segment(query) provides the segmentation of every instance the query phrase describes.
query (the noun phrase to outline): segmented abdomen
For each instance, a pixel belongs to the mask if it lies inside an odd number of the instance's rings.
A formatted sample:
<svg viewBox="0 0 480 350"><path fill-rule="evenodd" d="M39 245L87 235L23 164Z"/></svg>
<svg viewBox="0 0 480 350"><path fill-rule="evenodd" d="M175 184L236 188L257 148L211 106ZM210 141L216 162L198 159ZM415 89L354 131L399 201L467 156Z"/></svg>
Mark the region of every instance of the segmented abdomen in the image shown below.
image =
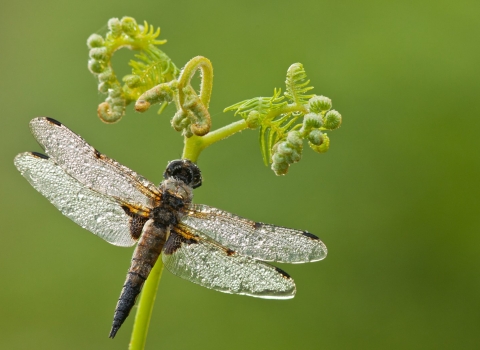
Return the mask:
<svg viewBox="0 0 480 350"><path fill-rule="evenodd" d="M156 226L151 219L146 222L140 239L133 255L127 277L115 310L114 318L112 328L109 337L114 338L117 332L129 314L135 303L137 297L140 293L143 286L159 256L166 240L167 233L166 229Z"/></svg>

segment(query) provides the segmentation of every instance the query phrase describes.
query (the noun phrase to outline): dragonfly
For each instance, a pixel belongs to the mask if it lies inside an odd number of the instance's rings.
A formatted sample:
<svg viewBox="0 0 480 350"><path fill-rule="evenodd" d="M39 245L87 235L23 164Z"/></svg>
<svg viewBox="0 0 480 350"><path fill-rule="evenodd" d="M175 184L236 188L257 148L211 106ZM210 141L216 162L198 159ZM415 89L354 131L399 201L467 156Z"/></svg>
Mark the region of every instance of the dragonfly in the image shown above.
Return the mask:
<svg viewBox="0 0 480 350"><path fill-rule="evenodd" d="M113 339L132 309L151 270L160 256L166 268L175 275L204 287L221 292L270 299L287 299L295 297L296 289L293 279L284 271L268 262L295 263L315 262L324 259L327 254L327 247L318 237L306 231L287 228L249 220L231 213L205 205L193 203L193 190L202 184L201 171L195 163L185 158L169 162L163 175L164 180L157 186L142 176L101 153L57 120L46 117L31 119L30 126L31 132L46 153L28 152L18 154L14 160L15 166L34 188L49 200L63 214L79 225L113 245L127 247L136 245L125 282L115 309L113 322L109 337Z"/></svg>

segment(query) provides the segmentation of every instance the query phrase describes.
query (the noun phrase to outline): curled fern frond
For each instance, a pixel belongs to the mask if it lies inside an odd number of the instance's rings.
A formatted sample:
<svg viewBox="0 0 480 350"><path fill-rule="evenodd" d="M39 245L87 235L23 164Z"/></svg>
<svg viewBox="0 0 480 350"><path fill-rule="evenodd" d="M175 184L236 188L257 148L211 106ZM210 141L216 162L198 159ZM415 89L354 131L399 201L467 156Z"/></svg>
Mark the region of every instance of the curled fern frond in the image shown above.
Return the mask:
<svg viewBox="0 0 480 350"><path fill-rule="evenodd" d="M102 93L107 93L106 101L99 105L97 112L103 122L112 123L119 121L124 114L126 106L137 99L141 94L159 84L173 80L180 72L167 55L157 48L158 45L164 44L167 40L157 40L160 33L160 28L155 29L146 22L142 25L138 25L132 17L124 17L120 20L116 18L110 19L108 23L109 32L103 37L98 34L91 35L87 41L90 52L89 69L99 80L98 90ZM111 62L114 53L121 48L127 48L141 52L134 57L138 59L129 61L133 73L122 78L123 86L114 72ZM166 106L162 105L161 110Z"/></svg>
<svg viewBox="0 0 480 350"><path fill-rule="evenodd" d="M177 108L177 112L171 121L172 127L188 138L194 135L199 136L203 136L210 132L211 124L211 119L208 109L213 83L213 68L210 62L206 57L198 56L191 59L183 68L178 79L174 79L167 83L160 84L144 92L137 100L135 107L136 111L143 112L149 109L152 104L164 104L174 101ZM191 85L191 81L197 70L201 70L201 87L199 96L196 91ZM139 67L144 70L144 66Z"/></svg>
<svg viewBox="0 0 480 350"><path fill-rule="evenodd" d="M308 80L307 76L302 64L296 63L290 66L287 72L287 75L285 83L286 85L286 90L285 95L292 103L299 104L305 104L308 100L315 95L306 95L306 91L307 92L313 89L313 87L309 86L310 80Z"/></svg>
<svg viewBox="0 0 480 350"><path fill-rule="evenodd" d="M282 114L273 120L272 119L269 123L265 122L261 125L259 139L260 137L260 145L265 166L272 162L272 153L275 153L275 145L286 138L289 131L300 129L300 125L294 123L301 117L301 113L290 112Z"/></svg>
<svg viewBox="0 0 480 350"><path fill-rule="evenodd" d="M139 96L148 90L162 83L174 80L178 75L180 71L164 53L155 47L152 47L136 55L137 60L130 60L129 64L132 68L132 74L124 77L123 80L125 84L123 88L126 98L131 101L137 100Z"/></svg>
<svg viewBox="0 0 480 350"><path fill-rule="evenodd" d="M326 134L322 133L323 130L333 130L340 127L342 119L340 113L331 109L332 105L330 98L306 93L314 88L309 85L309 81L302 64L296 63L288 68L286 80L286 91L282 97L280 89L275 89L273 97L259 97L242 101L228 107L224 111L235 111L235 115L239 114L247 123L248 127L253 129L260 128L259 141L263 160L266 165L271 164L271 168L278 175L283 175L287 173L290 165L300 160L303 149L303 141L307 140L311 148L318 153L323 153L328 150L330 141Z"/></svg>

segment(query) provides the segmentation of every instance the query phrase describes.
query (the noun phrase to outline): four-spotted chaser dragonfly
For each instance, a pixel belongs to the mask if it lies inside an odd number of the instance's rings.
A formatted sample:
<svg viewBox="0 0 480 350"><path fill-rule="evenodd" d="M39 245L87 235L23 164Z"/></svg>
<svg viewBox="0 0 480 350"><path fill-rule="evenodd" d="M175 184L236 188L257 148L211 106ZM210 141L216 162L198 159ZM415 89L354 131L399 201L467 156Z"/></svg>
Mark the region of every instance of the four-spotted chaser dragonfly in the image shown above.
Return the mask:
<svg viewBox="0 0 480 350"><path fill-rule="evenodd" d="M43 195L66 216L84 228L114 245L128 247L138 242L115 312L110 337L113 338L133 307L143 285L160 254L166 268L175 275L208 288L223 292L272 299L288 299L294 296L296 289L293 279L284 271L264 262L302 263L323 260L327 254L327 247L312 233L252 221L212 207L192 203L193 189L201 185L202 179L200 171L196 164L186 159L173 161L169 163L163 175L165 179L157 186L128 168L102 154L58 121L50 118L35 118L30 123L31 132L48 155L28 151L17 155L14 161L17 168L33 187Z"/></svg>

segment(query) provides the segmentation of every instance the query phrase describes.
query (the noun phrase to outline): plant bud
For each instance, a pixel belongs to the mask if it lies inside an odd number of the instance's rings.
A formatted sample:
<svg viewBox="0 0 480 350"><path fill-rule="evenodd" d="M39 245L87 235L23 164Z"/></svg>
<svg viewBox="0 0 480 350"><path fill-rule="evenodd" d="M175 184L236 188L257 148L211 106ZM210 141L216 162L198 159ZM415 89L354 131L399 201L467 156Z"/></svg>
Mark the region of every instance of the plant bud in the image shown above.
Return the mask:
<svg viewBox="0 0 480 350"><path fill-rule="evenodd" d="M275 163L284 163L285 161L285 157L279 153L274 153L276 154L273 154L272 158L272 162Z"/></svg>
<svg viewBox="0 0 480 350"><path fill-rule="evenodd" d="M298 162L301 160L301 152L295 151L297 150L291 150L293 151L291 154L285 155L285 158L286 162L290 164Z"/></svg>
<svg viewBox="0 0 480 350"><path fill-rule="evenodd" d="M275 152L277 152L283 155L289 155L293 153L294 151L292 148L287 145L287 142L281 142L277 144L276 143L276 148Z"/></svg>
<svg viewBox="0 0 480 350"><path fill-rule="evenodd" d="M102 73L105 69L105 67L98 61L94 59L90 59L88 62L88 68L92 74L97 74Z"/></svg>
<svg viewBox="0 0 480 350"><path fill-rule="evenodd" d="M256 129L260 124L260 113L257 111L251 111L248 115L246 121L248 128L252 129Z"/></svg>
<svg viewBox="0 0 480 350"><path fill-rule="evenodd" d="M301 135L299 131L290 131L287 135L287 141L291 146L294 149L299 149L301 148L303 143L302 140Z"/></svg>
<svg viewBox="0 0 480 350"><path fill-rule="evenodd" d="M330 110L332 107L332 102L330 98L323 96L313 96L309 101L309 107L310 111L315 113L319 113Z"/></svg>
<svg viewBox="0 0 480 350"><path fill-rule="evenodd" d="M307 130L309 130L315 128L319 128L323 125L323 121L321 115L314 113L309 113L304 116L303 124L303 128Z"/></svg>
<svg viewBox="0 0 480 350"><path fill-rule="evenodd" d="M108 22L108 27L110 31L113 38L118 38L122 33L122 26L120 20L117 18L111 18Z"/></svg>
<svg viewBox="0 0 480 350"><path fill-rule="evenodd" d="M287 163L272 163L271 168L275 173L278 176L287 174L289 168L289 164Z"/></svg>
<svg viewBox="0 0 480 350"><path fill-rule="evenodd" d="M89 54L90 58L100 61L106 61L107 57L107 48L105 47L96 47L98 48L94 48L90 49Z"/></svg>
<svg viewBox="0 0 480 350"><path fill-rule="evenodd" d="M323 136L324 140L322 144L318 145L314 145L313 143L309 142L309 145L312 149L313 150L318 153L324 153L328 151L329 147L330 141L326 133Z"/></svg>
<svg viewBox="0 0 480 350"><path fill-rule="evenodd" d="M310 141L313 145L317 145L317 146L321 145L324 141L323 133L319 130L318 129L314 129L309 133L308 137L309 143Z"/></svg>
<svg viewBox="0 0 480 350"><path fill-rule="evenodd" d="M325 116L325 118L324 127L329 130L333 130L339 128L342 122L342 118L340 113L339 112L335 110L330 110Z"/></svg>
<svg viewBox="0 0 480 350"><path fill-rule="evenodd" d="M114 76L112 70L108 68L103 72L98 75L99 82L107 82L112 81L114 80Z"/></svg>
<svg viewBox="0 0 480 350"><path fill-rule="evenodd" d="M138 34L139 30L138 26L135 20L131 17L123 17L121 21L121 26L124 33L131 37L135 37Z"/></svg>
<svg viewBox="0 0 480 350"><path fill-rule="evenodd" d="M87 45L91 50L91 48L95 48L102 47L104 44L104 40L102 36L98 34L92 34L87 40Z"/></svg>

